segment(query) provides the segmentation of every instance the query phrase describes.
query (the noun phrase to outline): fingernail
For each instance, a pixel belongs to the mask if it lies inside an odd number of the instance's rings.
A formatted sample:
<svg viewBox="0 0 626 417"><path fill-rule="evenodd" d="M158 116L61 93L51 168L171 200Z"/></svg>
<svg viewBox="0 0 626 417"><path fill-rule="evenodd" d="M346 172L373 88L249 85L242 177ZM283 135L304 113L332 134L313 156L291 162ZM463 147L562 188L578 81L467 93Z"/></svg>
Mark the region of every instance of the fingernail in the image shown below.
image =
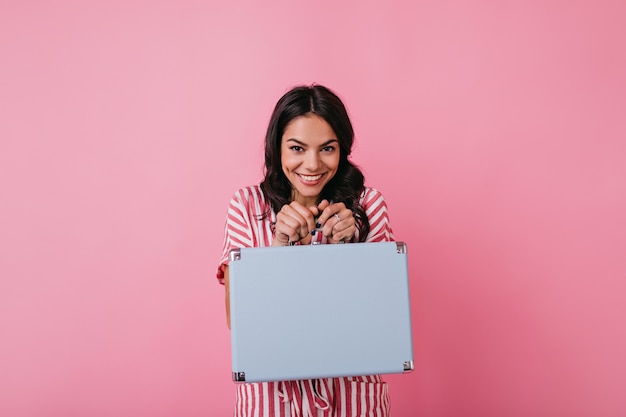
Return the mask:
<svg viewBox="0 0 626 417"><path fill-rule="evenodd" d="M310 232L312 236L315 236L316 232L316 230L313 230Z"/></svg>
<svg viewBox="0 0 626 417"><path fill-rule="evenodd" d="M320 228L321 227L321 223L318 222L315 224L316 228Z"/></svg>

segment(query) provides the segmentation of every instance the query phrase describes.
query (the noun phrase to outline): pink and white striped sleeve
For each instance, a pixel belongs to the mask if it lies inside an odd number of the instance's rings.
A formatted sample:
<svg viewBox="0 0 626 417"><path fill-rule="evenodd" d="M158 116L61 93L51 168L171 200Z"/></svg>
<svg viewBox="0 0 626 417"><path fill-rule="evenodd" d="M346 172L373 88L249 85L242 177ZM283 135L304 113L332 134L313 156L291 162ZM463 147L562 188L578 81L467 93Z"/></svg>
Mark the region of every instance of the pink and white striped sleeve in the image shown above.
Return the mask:
<svg viewBox="0 0 626 417"><path fill-rule="evenodd" d="M366 187L361 198L361 203L365 211L370 224L370 230L365 242L375 242L394 241L395 239L389 220L387 206L383 196L380 192L372 188Z"/></svg>
<svg viewBox="0 0 626 417"><path fill-rule="evenodd" d="M230 250L234 248L253 247L253 241L250 214L248 210L248 205L244 188L234 194L229 203L225 225L223 248L222 255L219 262L216 276L220 283L224 285L224 266L228 264L228 255Z"/></svg>

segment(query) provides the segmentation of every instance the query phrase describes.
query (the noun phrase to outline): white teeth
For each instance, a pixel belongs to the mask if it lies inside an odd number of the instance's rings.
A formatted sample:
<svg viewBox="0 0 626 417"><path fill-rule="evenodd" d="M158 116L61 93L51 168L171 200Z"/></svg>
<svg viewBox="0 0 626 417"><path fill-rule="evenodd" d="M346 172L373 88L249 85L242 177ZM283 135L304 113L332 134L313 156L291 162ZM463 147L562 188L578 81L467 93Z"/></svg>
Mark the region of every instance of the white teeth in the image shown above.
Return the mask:
<svg viewBox="0 0 626 417"><path fill-rule="evenodd" d="M301 178L305 180L306 181L315 181L321 178L322 176L322 174L312 176L308 176L300 174L299 174Z"/></svg>

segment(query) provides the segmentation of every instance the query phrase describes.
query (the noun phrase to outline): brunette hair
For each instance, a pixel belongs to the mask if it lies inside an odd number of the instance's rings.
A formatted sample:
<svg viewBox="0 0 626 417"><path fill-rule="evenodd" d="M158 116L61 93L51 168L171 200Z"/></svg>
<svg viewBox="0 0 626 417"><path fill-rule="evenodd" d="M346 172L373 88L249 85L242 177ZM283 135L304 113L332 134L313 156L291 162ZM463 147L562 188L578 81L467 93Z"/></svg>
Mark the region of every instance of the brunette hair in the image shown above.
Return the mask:
<svg viewBox="0 0 626 417"><path fill-rule="evenodd" d="M371 227L364 210L358 201L364 189L364 174L348 158L351 152L354 139L354 131L345 107L339 97L329 89L323 86L314 84L310 86L296 86L280 98L275 107L270 120L265 139L265 177L260 186L270 206L264 215L269 216L270 207L276 214L283 206L291 202L292 186L282 170L281 157L281 146L282 136L288 123L297 117L309 114L314 114L322 118L331 126L339 141L340 157L337 172L321 192L320 198L333 202L342 202L352 211L356 221L358 241L365 241Z"/></svg>

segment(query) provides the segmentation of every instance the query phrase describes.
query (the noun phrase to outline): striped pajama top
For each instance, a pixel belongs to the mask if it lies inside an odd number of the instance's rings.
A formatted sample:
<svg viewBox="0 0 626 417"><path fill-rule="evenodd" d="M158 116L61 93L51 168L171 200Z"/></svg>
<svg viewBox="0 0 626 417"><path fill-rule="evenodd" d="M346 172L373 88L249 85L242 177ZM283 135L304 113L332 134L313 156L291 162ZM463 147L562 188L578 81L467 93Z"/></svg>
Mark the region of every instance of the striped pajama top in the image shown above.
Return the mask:
<svg viewBox="0 0 626 417"><path fill-rule="evenodd" d="M234 413L235 417L351 417L364 416L389 417L389 402L387 386L379 375L368 376L256 383L245 383L237 386L237 395ZM232 248L271 246L273 238L273 225L276 220L276 214L271 209L269 217L263 218L267 204L259 185L242 188L237 191L230 200L226 220L223 250L217 272L217 277L220 283L224 284L224 267L228 262L228 253ZM370 224L370 231L365 242L393 241L394 237L388 218L387 207L382 194L373 188L365 187L359 201L365 212ZM313 240L323 244L327 243L323 234L317 233Z"/></svg>

